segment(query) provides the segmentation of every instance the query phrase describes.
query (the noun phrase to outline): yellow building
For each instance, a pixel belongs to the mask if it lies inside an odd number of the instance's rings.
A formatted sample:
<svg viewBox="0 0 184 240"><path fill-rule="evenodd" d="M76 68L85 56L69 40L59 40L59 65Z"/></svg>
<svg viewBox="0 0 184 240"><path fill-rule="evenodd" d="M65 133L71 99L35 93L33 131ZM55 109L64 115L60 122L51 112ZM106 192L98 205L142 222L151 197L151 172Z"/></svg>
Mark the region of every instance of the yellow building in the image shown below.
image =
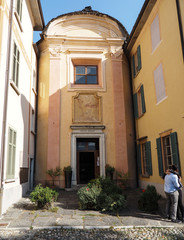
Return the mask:
<svg viewBox="0 0 184 240"><path fill-rule="evenodd" d="M98 176L105 176L105 165L108 164L115 167L118 171L129 174L129 182L132 187L136 185L134 138L134 127L131 92L128 63L122 49L123 42L128 38L128 33L121 23L109 16L92 10L91 7L87 7L81 11L62 15L50 21L42 32L41 39L37 44L40 53L39 64L38 118L37 143L36 178L36 182L40 182L44 184L50 180L46 172L50 168L61 167L62 169L66 166L71 165L73 173L72 178L72 186L85 183ZM57 183L60 187L64 187L64 177L60 176Z"/></svg>
<svg viewBox="0 0 184 240"><path fill-rule="evenodd" d="M184 174L184 150L183 146L184 140L184 96L183 92L184 80L184 0L146 0L135 24L129 39L125 47L125 49L131 60L132 81L133 89L135 123L136 127L137 157L139 180L140 186L144 188L149 184L155 185L159 192L163 194L163 180L162 178L163 172L173 164L177 165L182 175Z"/></svg>

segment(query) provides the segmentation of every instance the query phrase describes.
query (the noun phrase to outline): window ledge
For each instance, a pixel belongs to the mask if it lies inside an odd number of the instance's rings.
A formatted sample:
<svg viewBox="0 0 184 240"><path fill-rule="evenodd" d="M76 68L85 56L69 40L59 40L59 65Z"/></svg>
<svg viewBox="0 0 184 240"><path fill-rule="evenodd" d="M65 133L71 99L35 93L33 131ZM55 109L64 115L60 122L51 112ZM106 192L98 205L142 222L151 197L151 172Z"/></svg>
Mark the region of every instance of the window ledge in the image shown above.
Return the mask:
<svg viewBox="0 0 184 240"><path fill-rule="evenodd" d="M158 105L162 102L168 98L168 96L166 96L158 102L157 101L156 106Z"/></svg>
<svg viewBox="0 0 184 240"><path fill-rule="evenodd" d="M12 80L10 80L10 84L11 86L17 94L19 96L20 95L20 91L19 90L15 84Z"/></svg>
<svg viewBox="0 0 184 240"><path fill-rule="evenodd" d="M137 77L140 72L142 68L141 69L137 71L134 77L134 79Z"/></svg>
<svg viewBox="0 0 184 240"><path fill-rule="evenodd" d="M22 25L18 14L15 10L14 14L18 23L19 27L21 31L22 33L23 31Z"/></svg>
<svg viewBox="0 0 184 240"><path fill-rule="evenodd" d="M98 84L94 85L88 84L83 85L85 84L75 84L71 83L69 86L68 91L84 90L91 90L98 89L98 91L103 91L101 90L105 91L105 88Z"/></svg>
<svg viewBox="0 0 184 240"><path fill-rule="evenodd" d="M5 183L10 183L15 182L15 179L7 179L6 178Z"/></svg>
<svg viewBox="0 0 184 240"><path fill-rule="evenodd" d="M145 116L143 115L147 112L143 113L139 116L135 119L138 120L143 116Z"/></svg>
<svg viewBox="0 0 184 240"><path fill-rule="evenodd" d="M162 40L160 40L156 45L154 48L153 50L152 48L152 55L153 55L159 46L162 42Z"/></svg>
<svg viewBox="0 0 184 240"><path fill-rule="evenodd" d="M142 177L145 178L149 178L151 176L148 174L143 174Z"/></svg>

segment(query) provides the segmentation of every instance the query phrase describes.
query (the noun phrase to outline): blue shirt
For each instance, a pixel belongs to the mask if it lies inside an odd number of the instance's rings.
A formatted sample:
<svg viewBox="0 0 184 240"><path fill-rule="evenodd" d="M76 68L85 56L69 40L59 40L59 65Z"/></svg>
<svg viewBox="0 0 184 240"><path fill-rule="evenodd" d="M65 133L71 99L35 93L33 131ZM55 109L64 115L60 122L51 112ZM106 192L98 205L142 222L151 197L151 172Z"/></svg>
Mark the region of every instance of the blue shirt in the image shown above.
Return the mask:
<svg viewBox="0 0 184 240"><path fill-rule="evenodd" d="M171 174L167 174L165 177L164 190L164 191L168 193L171 193L177 191L180 187L179 183L178 182L178 176L176 174L170 173Z"/></svg>

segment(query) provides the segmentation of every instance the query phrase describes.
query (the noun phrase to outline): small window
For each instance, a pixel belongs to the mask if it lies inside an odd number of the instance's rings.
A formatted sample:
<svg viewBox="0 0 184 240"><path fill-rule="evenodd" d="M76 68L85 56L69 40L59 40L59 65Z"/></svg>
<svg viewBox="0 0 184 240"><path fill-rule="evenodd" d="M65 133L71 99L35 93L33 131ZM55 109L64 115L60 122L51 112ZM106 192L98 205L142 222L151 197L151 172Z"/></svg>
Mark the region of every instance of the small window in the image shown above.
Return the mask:
<svg viewBox="0 0 184 240"><path fill-rule="evenodd" d="M17 43L14 43L13 52L13 65L12 76L12 80L18 89L19 79L19 74L20 58L20 53L16 44Z"/></svg>
<svg viewBox="0 0 184 240"><path fill-rule="evenodd" d="M161 137L157 139L157 150L159 169L159 175L162 176L164 172L168 169L174 164L178 167L179 171L180 171L179 151L178 148L177 134L176 132L172 133L168 133L166 132L165 134L161 134ZM181 172L180 173L181 175Z"/></svg>
<svg viewBox="0 0 184 240"><path fill-rule="evenodd" d="M75 66L75 84L98 84L98 67L96 66L88 65L90 66L77 65L79 66Z"/></svg>
<svg viewBox="0 0 184 240"><path fill-rule="evenodd" d="M11 128L9 128L8 133L8 150L7 163L6 178L9 179L13 179L15 175L15 167L16 151L16 131L15 131Z"/></svg>
<svg viewBox="0 0 184 240"><path fill-rule="evenodd" d="M141 53L140 44L137 48L137 50L135 54L133 55L132 60L133 75L134 77L134 79L142 67L141 58Z"/></svg>
<svg viewBox="0 0 184 240"><path fill-rule="evenodd" d="M138 145L137 146L137 150L138 168L138 172L143 176L147 177L151 175L152 175L152 166L151 149L151 142L147 141L147 138L143 138L145 139L140 140Z"/></svg>
<svg viewBox="0 0 184 240"><path fill-rule="evenodd" d="M144 89L142 84L141 86L137 92L135 93L133 97L134 97L134 112L135 118L139 118L140 117L146 112L145 102L144 93Z"/></svg>
<svg viewBox="0 0 184 240"><path fill-rule="evenodd" d="M151 33L152 47L152 51L154 51L156 47L157 47L160 42L160 33L159 22L159 18L157 14L151 25Z"/></svg>
<svg viewBox="0 0 184 240"><path fill-rule="evenodd" d="M154 77L155 87L156 93L157 103L164 99L166 96L165 86L163 72L162 64L161 64L155 69L154 73Z"/></svg>
<svg viewBox="0 0 184 240"><path fill-rule="evenodd" d="M16 10L19 17L20 21L22 20L22 6L23 0L16 0Z"/></svg>

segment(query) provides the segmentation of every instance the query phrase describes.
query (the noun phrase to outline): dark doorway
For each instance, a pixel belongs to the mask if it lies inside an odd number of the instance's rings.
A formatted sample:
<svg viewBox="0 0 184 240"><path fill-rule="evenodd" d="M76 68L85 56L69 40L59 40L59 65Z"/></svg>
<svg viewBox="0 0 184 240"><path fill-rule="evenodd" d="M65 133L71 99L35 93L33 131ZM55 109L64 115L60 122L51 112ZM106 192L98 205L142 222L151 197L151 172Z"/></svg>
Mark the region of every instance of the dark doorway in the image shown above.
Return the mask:
<svg viewBox="0 0 184 240"><path fill-rule="evenodd" d="M90 180L95 178L95 174L94 167L95 163L94 162L94 152L79 152L79 171L80 179L80 183L85 183L90 181Z"/></svg>
<svg viewBox="0 0 184 240"><path fill-rule="evenodd" d="M77 141L77 183L79 184L83 184L87 183L91 180L99 176L100 174L100 169L99 150L99 139L97 138L78 138Z"/></svg>

